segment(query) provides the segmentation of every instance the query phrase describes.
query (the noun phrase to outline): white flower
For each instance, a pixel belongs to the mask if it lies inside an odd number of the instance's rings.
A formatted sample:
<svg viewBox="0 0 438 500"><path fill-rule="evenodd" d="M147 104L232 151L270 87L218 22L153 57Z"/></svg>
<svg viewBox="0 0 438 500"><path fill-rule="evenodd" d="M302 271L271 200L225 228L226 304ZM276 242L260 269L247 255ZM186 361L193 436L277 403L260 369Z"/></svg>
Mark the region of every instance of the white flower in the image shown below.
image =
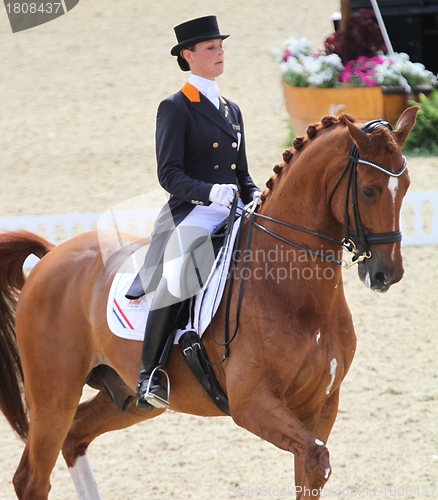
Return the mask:
<svg viewBox="0 0 438 500"><path fill-rule="evenodd" d="M401 86L408 92L410 91L410 87L408 83L404 77L403 77L397 64L395 64L393 60L383 55L379 56L384 62L375 66L375 73L374 77L378 85L385 86Z"/></svg>
<svg viewBox="0 0 438 500"><path fill-rule="evenodd" d="M310 75L319 72L321 69L321 61L320 57L306 56L300 56L300 61L308 74Z"/></svg>
<svg viewBox="0 0 438 500"><path fill-rule="evenodd" d="M308 80L310 84L315 86L320 87L326 82L330 82L333 75L330 69L326 68L326 69L312 75L309 75Z"/></svg>
<svg viewBox="0 0 438 500"><path fill-rule="evenodd" d="M291 57L286 61L284 61L280 63L280 67L283 74L289 72L295 73L298 74L303 74L306 72L305 68L296 58L292 57Z"/></svg>
<svg viewBox="0 0 438 500"><path fill-rule="evenodd" d="M410 62L410 59L408 54L399 52L401 53L395 53L394 55L394 59L397 60L401 62Z"/></svg>
<svg viewBox="0 0 438 500"><path fill-rule="evenodd" d="M388 85L399 85L404 87L407 92L411 92L411 86L422 85L420 84L435 85L437 81L436 77L433 73L426 69L422 63L414 62L410 61L409 56L405 53L396 53L392 56L386 55L379 56L385 61L382 65L376 67L377 80L379 84ZM392 80L398 81L396 83L386 83Z"/></svg>
<svg viewBox="0 0 438 500"><path fill-rule="evenodd" d="M290 37L285 40L283 45L284 49L291 53L293 56L297 57L301 55L308 55L312 52L313 48L313 44L304 38L297 39Z"/></svg>
<svg viewBox="0 0 438 500"><path fill-rule="evenodd" d="M332 54L324 56L326 64L341 71L342 71L344 67L342 63L341 59L338 54Z"/></svg>

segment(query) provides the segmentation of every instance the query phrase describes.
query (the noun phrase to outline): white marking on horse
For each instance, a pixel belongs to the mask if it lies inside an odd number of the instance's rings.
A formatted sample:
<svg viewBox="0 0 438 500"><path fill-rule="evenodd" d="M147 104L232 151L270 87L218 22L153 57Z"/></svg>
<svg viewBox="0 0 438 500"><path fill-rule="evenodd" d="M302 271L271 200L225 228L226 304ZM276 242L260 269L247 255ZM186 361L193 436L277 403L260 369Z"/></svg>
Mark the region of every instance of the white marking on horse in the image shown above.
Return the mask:
<svg viewBox="0 0 438 500"><path fill-rule="evenodd" d="M332 469L328 468L326 469L325 470L325 474L324 478L326 479L328 478L331 471L331 470Z"/></svg>
<svg viewBox="0 0 438 500"><path fill-rule="evenodd" d="M321 331L319 329L318 332L316 336L316 343L319 344L320 342L321 335Z"/></svg>
<svg viewBox="0 0 438 500"><path fill-rule="evenodd" d="M388 182L388 188L390 193L392 197L393 208L392 229L394 232L395 230L395 197L397 196L398 184L398 177L394 177L390 176ZM391 258L393 260L394 260L395 252L395 243L392 247Z"/></svg>
<svg viewBox="0 0 438 500"><path fill-rule="evenodd" d="M365 286L366 286L370 288L371 288L371 282L370 275L368 271L366 271L366 273L364 277L364 282Z"/></svg>
<svg viewBox="0 0 438 500"><path fill-rule="evenodd" d="M390 176L388 182L388 188L390 192L393 199L394 204L395 203L396 193L398 189L398 184L399 182L397 177L394 177Z"/></svg>
<svg viewBox="0 0 438 500"><path fill-rule="evenodd" d="M315 438L315 443L319 446L324 446L324 442L320 441L322 440L316 439Z"/></svg>
<svg viewBox="0 0 438 500"><path fill-rule="evenodd" d="M399 182L398 178L390 176L388 182L388 188L392 197L393 201L393 226L392 230L395 231L395 223L396 225L395 216L395 201L397 193ZM395 253L395 245L393 245L391 256L392 261L394 261Z"/></svg>
<svg viewBox="0 0 438 500"><path fill-rule="evenodd" d="M102 500L90 466L87 455L78 456L74 466L68 469L73 480L79 500L85 500L89 499L98 500Z"/></svg>
<svg viewBox="0 0 438 500"><path fill-rule="evenodd" d="M333 386L335 379L336 376L337 362L336 358L333 358L330 363L330 378L331 376L330 382L325 392L327 395L331 393L330 392Z"/></svg>

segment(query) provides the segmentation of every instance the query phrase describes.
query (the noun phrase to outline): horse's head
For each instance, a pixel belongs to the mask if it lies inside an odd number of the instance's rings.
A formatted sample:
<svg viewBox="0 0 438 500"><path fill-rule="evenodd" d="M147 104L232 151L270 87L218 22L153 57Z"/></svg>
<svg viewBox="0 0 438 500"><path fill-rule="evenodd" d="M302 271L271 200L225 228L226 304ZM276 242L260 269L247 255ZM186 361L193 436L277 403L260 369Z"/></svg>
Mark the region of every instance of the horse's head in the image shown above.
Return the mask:
<svg viewBox="0 0 438 500"><path fill-rule="evenodd" d="M353 260L359 260L358 267L359 276L365 285L374 290L385 292L395 283L401 280L404 272L401 251L400 214L402 203L410 182L405 159L401 152L401 148L415 123L417 107L410 107L402 114L394 130L385 122L377 121L366 124L360 128L344 116L354 146L350 152L349 163L341 182L349 195L344 194L344 207L338 211L337 218L341 218L344 225L344 233L347 247L355 252ZM340 183L337 189L343 190Z"/></svg>
<svg viewBox="0 0 438 500"><path fill-rule="evenodd" d="M358 265L360 279L371 289L384 292L401 279L404 273L401 252L400 213L402 202L410 183L405 159L400 150L415 123L417 107L407 108L398 121L394 131L387 122L377 120L361 125L348 115L322 117L321 123L308 126L306 136L294 138L293 147L283 153L283 163L274 166L274 174L266 184L267 188L261 198L261 206L257 216L268 221L278 223L279 230L273 231L259 225L260 229L309 255L327 262L343 264L339 257L329 257L329 252L339 256L339 245L354 253L352 261ZM324 243L319 251L315 251L315 237Z"/></svg>

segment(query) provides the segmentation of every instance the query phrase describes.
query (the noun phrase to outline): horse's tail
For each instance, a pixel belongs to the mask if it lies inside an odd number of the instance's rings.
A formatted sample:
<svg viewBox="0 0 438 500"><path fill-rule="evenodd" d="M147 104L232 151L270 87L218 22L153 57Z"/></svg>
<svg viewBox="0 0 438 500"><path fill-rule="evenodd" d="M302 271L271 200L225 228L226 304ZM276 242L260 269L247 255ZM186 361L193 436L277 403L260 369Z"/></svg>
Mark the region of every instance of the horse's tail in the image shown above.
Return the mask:
<svg viewBox="0 0 438 500"><path fill-rule="evenodd" d="M26 231L0 232L0 409L14 430L25 441L27 437L29 424L27 403L24 396L22 367L16 343L15 324L15 313L18 296L25 282L25 276L23 272L23 263L31 253L41 258L51 250L54 246L41 237Z"/></svg>

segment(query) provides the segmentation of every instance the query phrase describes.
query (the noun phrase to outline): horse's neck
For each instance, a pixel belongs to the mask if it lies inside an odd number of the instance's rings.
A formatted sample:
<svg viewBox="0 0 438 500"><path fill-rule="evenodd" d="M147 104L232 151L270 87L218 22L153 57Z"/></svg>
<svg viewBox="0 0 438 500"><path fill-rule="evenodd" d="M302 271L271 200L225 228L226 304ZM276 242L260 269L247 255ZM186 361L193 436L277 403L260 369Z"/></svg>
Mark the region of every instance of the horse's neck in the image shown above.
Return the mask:
<svg viewBox="0 0 438 500"><path fill-rule="evenodd" d="M328 205L327 182L323 174L316 169L311 177L301 166L290 165L278 180L267 201L262 205L260 213L267 216L285 223L288 223L313 232L325 235L338 240L342 239L342 226L332 214ZM322 246L331 251L336 251L340 248L324 239L318 238L303 231L292 230L277 224L274 229L287 239L291 240L295 243L310 249L318 249ZM309 165L306 170L312 170L313 166Z"/></svg>
<svg viewBox="0 0 438 500"><path fill-rule="evenodd" d="M314 235L261 219L256 221L291 244L287 243L263 232L261 229L255 228L253 232L253 249L259 256L257 263L258 267L266 262L274 269L268 277L285 277L272 292L293 297L304 294L316 300L335 291L337 296L343 296L341 267L312 252L317 252L335 260L342 259L342 246ZM287 170L282 173L260 211L262 215L340 240L342 239L342 227L332 215L327 203L326 178L315 168L311 165L289 165ZM287 279L292 280L293 286L284 286ZM259 262L265 256L265 262Z"/></svg>

